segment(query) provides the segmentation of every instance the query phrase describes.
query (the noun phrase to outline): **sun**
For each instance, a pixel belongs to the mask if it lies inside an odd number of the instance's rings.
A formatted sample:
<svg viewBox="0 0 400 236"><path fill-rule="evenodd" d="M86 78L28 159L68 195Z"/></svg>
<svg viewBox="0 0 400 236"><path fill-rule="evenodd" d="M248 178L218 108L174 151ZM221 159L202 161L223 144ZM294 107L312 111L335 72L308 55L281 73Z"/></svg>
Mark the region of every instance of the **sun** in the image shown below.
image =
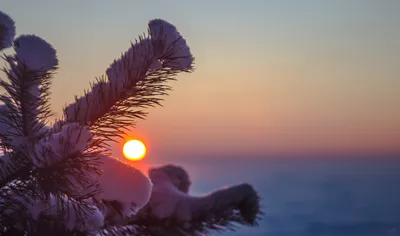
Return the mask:
<svg viewBox="0 0 400 236"><path fill-rule="evenodd" d="M125 143L123 147L123 153L124 155L127 159L137 161L143 159L146 154L146 147L142 141L134 139L135 140L130 140Z"/></svg>

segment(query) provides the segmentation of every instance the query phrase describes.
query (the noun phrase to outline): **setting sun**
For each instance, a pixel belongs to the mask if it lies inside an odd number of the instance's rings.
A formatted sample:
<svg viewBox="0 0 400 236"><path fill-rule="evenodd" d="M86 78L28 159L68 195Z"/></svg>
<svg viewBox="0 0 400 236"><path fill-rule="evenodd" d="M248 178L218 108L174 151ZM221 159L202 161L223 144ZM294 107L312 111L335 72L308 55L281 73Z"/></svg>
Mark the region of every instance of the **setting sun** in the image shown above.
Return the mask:
<svg viewBox="0 0 400 236"><path fill-rule="evenodd" d="M138 140L130 140L126 142L123 147L123 153L126 158L130 160L134 160L135 161L143 159L146 153L146 147L143 142L142 142Z"/></svg>

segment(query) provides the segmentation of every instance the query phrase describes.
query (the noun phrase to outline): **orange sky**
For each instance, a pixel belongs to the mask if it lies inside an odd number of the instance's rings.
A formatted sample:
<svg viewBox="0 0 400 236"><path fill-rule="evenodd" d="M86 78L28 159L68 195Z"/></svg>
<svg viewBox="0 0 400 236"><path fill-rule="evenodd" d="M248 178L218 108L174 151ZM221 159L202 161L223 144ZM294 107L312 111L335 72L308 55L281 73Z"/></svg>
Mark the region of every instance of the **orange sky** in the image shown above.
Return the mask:
<svg viewBox="0 0 400 236"><path fill-rule="evenodd" d="M140 6L129 1L114 3L107 1L86 2L70 1L56 4L50 1L40 0L22 9L13 0L5 0L2 4L2 9L13 17L17 25L17 33L35 33L49 41L58 51L60 62L60 71L54 81L52 100L54 111L59 115L64 104L73 101L73 95L82 93L96 76L102 75L111 61L128 48L130 40L146 30L147 21L153 18L163 18L174 23L187 40L196 59L196 73L178 76L178 81L173 83L174 90L166 100L163 107L151 109L147 120L139 122L138 129L133 132L148 141L149 157L158 158L162 155L240 157L251 158L285 156L369 156L400 155L400 32L397 28L400 24L400 5L398 1L346 1L322 4L318 1L295 2L291 5L277 2L255 1L250 4L240 1L230 1L230 4L216 3L210 4L202 1L185 3L178 1L159 2L157 6L143 2Z"/></svg>

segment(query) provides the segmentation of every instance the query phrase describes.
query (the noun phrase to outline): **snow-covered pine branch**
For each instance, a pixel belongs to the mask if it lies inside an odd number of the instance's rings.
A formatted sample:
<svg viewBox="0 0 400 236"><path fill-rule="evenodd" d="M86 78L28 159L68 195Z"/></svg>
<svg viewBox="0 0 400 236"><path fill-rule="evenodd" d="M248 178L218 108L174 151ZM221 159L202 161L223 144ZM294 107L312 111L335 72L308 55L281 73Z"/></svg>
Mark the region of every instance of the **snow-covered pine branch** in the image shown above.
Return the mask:
<svg viewBox="0 0 400 236"><path fill-rule="evenodd" d="M90 91L65 108L64 112L67 121L88 125L95 134L107 140L112 140L123 135L123 131L132 125L136 118L142 119L147 115L143 108L159 105L162 100L160 96L166 95L170 88L166 83L171 80L174 80L177 74L181 72L188 72L192 71L193 57L186 42L173 25L163 20L156 19L149 22L149 35L141 37L134 45L117 60L114 61L106 71L106 76L99 78Z"/></svg>
<svg viewBox="0 0 400 236"><path fill-rule="evenodd" d="M58 62L55 50L44 40L34 35L20 35L14 42L15 55L4 57L8 64L9 68L4 69L8 80L1 80L0 86L4 88L6 92L0 99L4 102L13 114L10 118L14 125L18 130L18 136L28 137L33 140L39 137L44 126L43 121L51 115L49 104L49 100L51 80L53 74L57 68Z"/></svg>
<svg viewBox="0 0 400 236"><path fill-rule="evenodd" d="M0 11L0 51L11 46L15 36L15 22L6 14ZM8 147L8 144L6 140L8 132L11 131L9 116L11 115L10 111L7 106L11 101L3 99L4 105L0 105L0 136L1 146Z"/></svg>
<svg viewBox="0 0 400 236"><path fill-rule="evenodd" d="M92 136L88 129L75 123L62 125L60 132L53 133L40 139L38 143L32 145L30 149L25 146L16 152L6 152L1 159L9 163L15 163L17 159L22 163L29 158L31 158L29 169L27 166L18 169L0 190L0 225L8 225L7 219L11 218L20 224L33 224L32 228L27 226L23 228L26 232L34 232L41 231L36 226L44 222L50 222L46 229L54 231L62 225L68 230L83 231L97 229L104 224L97 223L95 228L92 221L98 219L100 214L104 218L97 205L86 202L95 194L100 192L96 181L101 172L99 168L99 152L96 147L96 143L91 140ZM17 158L22 155L26 157L21 160ZM3 212L11 212L12 214L4 215ZM91 189L83 192L83 188ZM90 223L85 223L88 219Z"/></svg>
<svg viewBox="0 0 400 236"><path fill-rule="evenodd" d="M211 231L216 231L236 228L234 223L252 226L257 225L259 218L262 214L259 203L260 197L250 184L240 184L218 190L204 196L195 197L188 194L189 188L191 184L188 173L182 167L171 165L168 165L157 168L149 169L149 176L152 180L153 186L151 197L147 205L130 221L130 225L134 226L139 235L202 235Z"/></svg>
<svg viewBox="0 0 400 236"><path fill-rule="evenodd" d="M1 191L0 205L1 213L0 221L1 225L7 225L7 221L13 220L18 223L14 226L24 231L41 232L47 234L46 230L40 229L42 224L48 224L47 229L51 224L53 229L64 228L70 231L88 231L101 228L104 224L104 218L103 214L100 210L93 202L77 200L64 194L45 194L40 189L33 181L18 181L11 182L5 187Z"/></svg>
<svg viewBox="0 0 400 236"><path fill-rule="evenodd" d="M64 158L72 155L75 153L83 153L86 147L92 138L92 134L91 133L86 126L81 126L76 123L67 123L61 127L61 132L53 133L46 137L41 139L38 143L34 144L34 154L32 159L32 163L35 169L36 168L52 166Z"/></svg>
<svg viewBox="0 0 400 236"><path fill-rule="evenodd" d="M87 94L65 109L65 119L57 121L52 128L45 126L50 113L48 101L51 78L58 65L56 53L52 46L37 36L31 35L22 35L13 41L15 31L3 31L11 27L2 27L2 45L13 46L15 54L2 57L9 65L4 70L7 80L1 79L0 84L6 91L0 98L4 102L0 110L0 136L2 141L3 155L0 159L1 167L0 212L9 214L1 214L0 220L2 228L14 233L15 226L22 233L43 232L36 227L46 225L45 230L58 233L60 226L71 232L78 231L90 231L94 229L84 225L90 214L86 214L86 218L79 213L87 209L94 210L96 220L100 211L103 218L92 225L96 228L102 227L104 221L116 224L132 216L149 201L152 185L149 179L139 171L115 159L102 155L106 152L103 142L119 135L114 132L132 124L133 118L142 118L146 115L142 108L159 104L162 99L157 96L164 95L171 88L164 83L175 78L178 72L191 72L193 58L185 41L172 25L162 20L154 20L149 23L149 36L142 37L119 59L115 61L106 72L107 76L99 80ZM1 23L14 23L6 14ZM134 188L125 189L128 184L134 184ZM98 177L102 170L104 175ZM83 225L76 224L83 221ZM124 174L119 176L114 173Z"/></svg>
<svg viewBox="0 0 400 236"><path fill-rule="evenodd" d="M58 62L55 51L45 40L33 35L23 35L14 40L15 55L11 56L3 56L8 64L8 68L3 69L8 80L0 80L0 86L5 89L6 93L0 96L0 99L4 104L0 112L0 120L2 128L3 144L8 148L14 149L14 152L21 148L20 145L25 145L30 142L36 142L43 136L45 124L41 122L50 116L49 99L50 91L51 77L56 67Z"/></svg>
<svg viewBox="0 0 400 236"><path fill-rule="evenodd" d="M0 12L0 50L2 50L6 48L11 47L13 41L15 36L15 24L13 20L6 14L1 11Z"/></svg>
<svg viewBox="0 0 400 236"><path fill-rule="evenodd" d="M194 59L186 42L174 26L164 20L156 19L149 22L148 34L140 37L120 58L114 61L106 71L106 75L98 79L88 92L64 109L64 116L50 127L46 126L50 115L49 100L51 80L58 63L56 52L50 44L35 35L22 35L15 39L15 21L0 11L0 50L13 46L15 54L2 57L8 65L4 70L7 79L0 79L0 86L6 90L0 99L4 104L0 105L0 205L0 234L17 235L170 235L202 235L207 231L231 226L233 222L254 225L259 214L259 198L252 186L247 184L239 185L213 192L209 196L195 197L189 195L190 182L188 174L180 167L168 166L150 171L150 179L133 167L107 155L107 141L113 141L123 134L124 129L131 128L135 119L146 117L145 108L161 104L162 98L171 89L166 83L175 79L178 73L191 72Z"/></svg>
<svg viewBox="0 0 400 236"><path fill-rule="evenodd" d="M23 152L30 149L30 144L38 142L45 135L45 120L51 115L49 100L51 80L52 75L57 68L58 62L55 51L52 46L42 39L33 35L21 35L12 43L16 54L9 56L3 56L3 58L8 64L8 68L3 69L6 75L7 79L0 79L0 85L7 93L0 95L0 100L4 103L0 112L1 133L2 143L5 149L4 154L8 152L7 157L13 156L13 158L3 158L0 165L2 172L1 180L8 179L13 179L12 175L17 175L18 171L29 169L31 161Z"/></svg>
<svg viewBox="0 0 400 236"><path fill-rule="evenodd" d="M149 170L149 175L154 185L149 203L150 210L154 215L160 219L171 217L176 218L184 222L189 222L198 218L203 218L212 215L217 212L222 212L229 210L237 209L241 211L244 217L249 223L253 223L258 212L258 197L256 192L251 185L247 184L238 185L226 188L213 192L208 195L200 197L194 197L181 190L183 185L185 190L188 189L186 178L182 173L186 173L180 167L174 166L167 166L159 168L154 168ZM245 204L247 200L250 204Z"/></svg>
<svg viewBox="0 0 400 236"><path fill-rule="evenodd" d="M9 56L1 56L7 63L9 67L3 69L8 80L0 79L0 86L4 88L7 93L0 95L0 100L4 103L1 107L0 112L0 137L4 156L0 162L1 177L2 187L4 184L4 180L13 179L12 175L24 170L30 163L29 158L25 159L20 150L25 148L28 143L37 141L43 136L45 123L41 122L46 119L50 114L48 99L50 93L49 88L51 81L51 76L56 68L58 62L55 51L47 42L37 36L29 35L23 35L14 40L15 32L15 28L14 21L7 15L0 11L0 39L1 49L13 46L16 54Z"/></svg>
<svg viewBox="0 0 400 236"><path fill-rule="evenodd" d="M61 217L61 221L68 230L89 230L86 226L80 228L78 223L90 218L90 214L82 214L86 209L90 210L97 209L95 205L88 205L83 202L98 190L97 185L93 176L101 173L97 166L99 158L95 157L104 152L87 128L76 123L59 123L52 129L45 126L51 114L49 101L51 81L53 75L57 68L58 60L54 48L44 40L34 35L22 35L14 40L15 30L14 21L4 13L0 12L0 39L1 49L12 46L15 54L1 56L9 66L3 69L7 79L1 79L0 86L4 88L5 93L1 95L0 99L4 104L0 105L0 134L2 153L0 160L0 222L2 227L9 227L17 222L23 231L36 230L28 226L29 222L39 222L39 215L46 216L55 219ZM90 186L92 190L82 195L79 191L78 186ZM48 206L47 211L39 206ZM67 219L62 218L68 215L72 217ZM93 227L92 223L88 226Z"/></svg>

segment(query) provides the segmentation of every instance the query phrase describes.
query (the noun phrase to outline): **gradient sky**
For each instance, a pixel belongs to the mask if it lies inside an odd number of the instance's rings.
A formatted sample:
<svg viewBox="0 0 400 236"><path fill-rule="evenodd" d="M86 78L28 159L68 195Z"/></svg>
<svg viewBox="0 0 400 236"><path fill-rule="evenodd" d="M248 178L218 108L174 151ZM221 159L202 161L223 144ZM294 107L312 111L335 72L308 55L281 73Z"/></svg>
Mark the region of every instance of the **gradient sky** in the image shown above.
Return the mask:
<svg viewBox="0 0 400 236"><path fill-rule="evenodd" d="M154 18L162 18L174 24L187 40L196 59L196 71L192 74L179 75L177 82L173 83L174 90L161 107L151 109L147 120L139 122L137 128L131 133L145 140L149 147L149 157L156 158L167 155L190 158L212 156L257 158L311 156L375 156L400 155L400 13L400 1L339 0L335 1L268 1L264 0L184 1L173 0L165 1L93 1L65 1L39 0L31 1L1 0L1 9L10 15L16 22L18 34L35 33L48 41L57 49L60 62L60 70L54 81L52 100L54 111L60 116L63 104L73 102L73 95L80 95L96 77L103 74L110 63L129 47L129 42L146 30L147 22Z"/></svg>

